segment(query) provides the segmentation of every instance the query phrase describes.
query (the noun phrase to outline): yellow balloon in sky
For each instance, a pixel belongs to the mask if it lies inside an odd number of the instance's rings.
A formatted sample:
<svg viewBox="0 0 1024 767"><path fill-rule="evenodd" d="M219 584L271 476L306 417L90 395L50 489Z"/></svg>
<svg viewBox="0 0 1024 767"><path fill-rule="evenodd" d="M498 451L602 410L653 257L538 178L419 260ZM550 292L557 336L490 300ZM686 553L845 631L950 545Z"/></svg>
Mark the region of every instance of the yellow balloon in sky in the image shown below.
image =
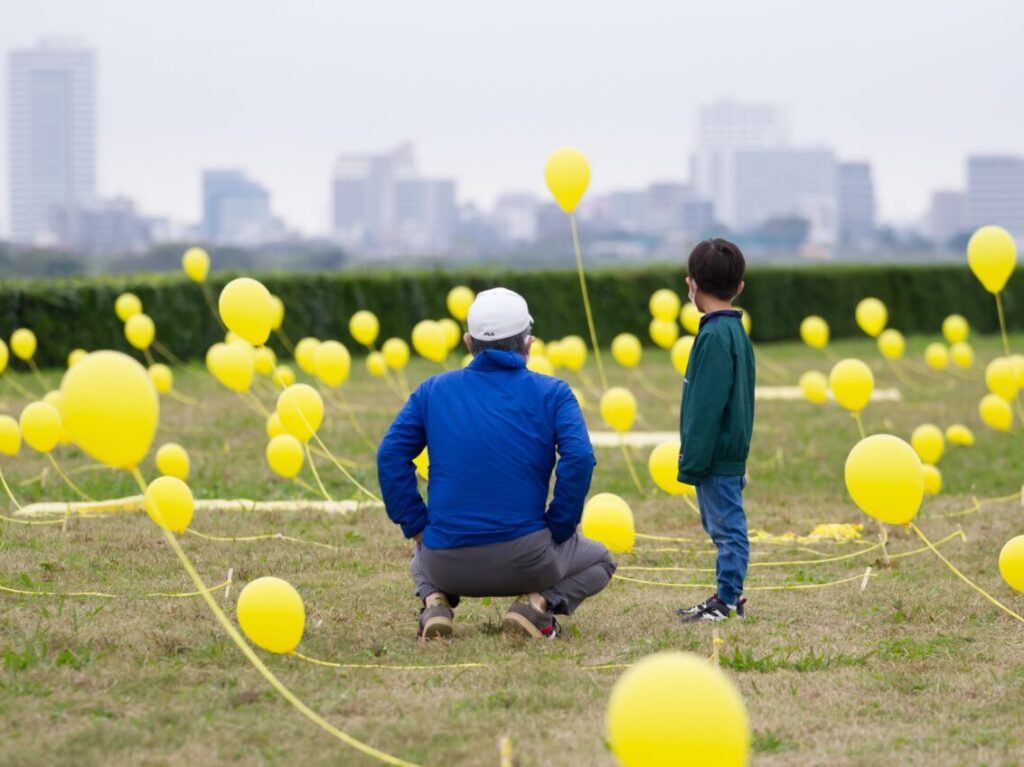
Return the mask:
<svg viewBox="0 0 1024 767"><path fill-rule="evenodd" d="M941 471L935 466L931 464L923 464L922 468L923 472L924 492L927 495L937 495L941 492L943 481Z"/></svg>
<svg viewBox="0 0 1024 767"><path fill-rule="evenodd" d="M114 351L97 351L91 353L63 375L61 389L63 422L74 442L92 458L110 467L128 469L136 467L145 457L153 440L159 420L159 400L157 392L145 368L126 354Z"/></svg>
<svg viewBox="0 0 1024 767"><path fill-rule="evenodd" d="M272 311L271 324L272 330L280 330L285 316L285 306L282 300L276 294L271 294L271 303Z"/></svg>
<svg viewBox="0 0 1024 767"><path fill-rule="evenodd" d="M271 375L276 365L276 354L270 347L265 346L254 349L253 360L256 372L262 375L267 376Z"/></svg>
<svg viewBox="0 0 1024 767"><path fill-rule="evenodd" d="M656 345L664 349L670 349L679 337L679 326L674 320L670 321L666 321L658 319L652 319L649 324L649 335Z"/></svg>
<svg viewBox="0 0 1024 767"><path fill-rule="evenodd" d="M924 358L927 365L931 368L937 370L942 370L948 367L949 361L949 351L943 343L939 342L932 342L926 347L924 353Z"/></svg>
<svg viewBox="0 0 1024 767"><path fill-rule="evenodd" d="M37 340L35 334L30 330L26 328L19 328L14 331L10 339L10 348L17 357L23 361L27 361L33 357L37 348Z"/></svg>
<svg viewBox="0 0 1024 767"><path fill-rule="evenodd" d="M467 319L469 309L475 299L475 293L469 288L465 286L456 286L448 292L446 300L446 305L449 312L456 320L463 322Z"/></svg>
<svg viewBox="0 0 1024 767"><path fill-rule="evenodd" d="M967 321L962 315L956 314L952 314L945 318L942 325L942 332L944 337L948 343L953 344L967 340L969 333L969 326Z"/></svg>
<svg viewBox="0 0 1024 767"><path fill-rule="evenodd" d="M291 479L298 475L304 465L304 451L301 442L289 433L275 435L271 438L266 448L266 459L271 469L280 476L287 479Z"/></svg>
<svg viewBox="0 0 1024 767"><path fill-rule="evenodd" d="M163 444L156 452L155 461L158 471L163 475L177 478L183 481L187 481L190 471L190 460L186 451L181 445L172 442Z"/></svg>
<svg viewBox="0 0 1024 767"><path fill-rule="evenodd" d="M388 369L387 363L382 353L378 351L373 351L367 355L365 362L366 368L371 375L378 378L384 377Z"/></svg>
<svg viewBox="0 0 1024 767"><path fill-rule="evenodd" d="M368 310L360 310L353 314L349 322L349 327L350 335L359 343L365 346L369 346L374 343L379 333L380 327L378 318L374 313Z"/></svg>
<svg viewBox="0 0 1024 767"><path fill-rule="evenodd" d="M1000 573L1008 585L1013 589L1019 592L1024 592L1024 534L1010 539L1001 550L998 561L998 565Z"/></svg>
<svg viewBox="0 0 1024 767"><path fill-rule="evenodd" d="M277 365L274 370L273 375L274 384L280 387L288 387L295 383L295 374L291 367L287 365Z"/></svg>
<svg viewBox="0 0 1024 767"><path fill-rule="evenodd" d="M290 584L280 578L265 576L250 582L239 595L236 610L238 622L244 633L252 643L267 651L280 654L290 653L298 646L303 634L305 622L305 610L301 596Z"/></svg>
<svg viewBox="0 0 1024 767"><path fill-rule="evenodd" d="M692 496L696 494L695 486L677 481L679 455L681 451L680 442L676 440L663 442L655 447L649 455L648 464L649 473L657 486L670 495L687 495Z"/></svg>
<svg viewBox="0 0 1024 767"><path fill-rule="evenodd" d="M959 341L952 344L949 349L949 355L954 364L958 367L966 369L972 366L974 361L974 353L973 349L969 343L965 341Z"/></svg>
<svg viewBox="0 0 1024 767"><path fill-rule="evenodd" d="M612 429L621 433L629 431L634 424L637 412L637 401L633 394L627 389L623 387L612 387L605 391L601 398L599 407L601 416Z"/></svg>
<svg viewBox="0 0 1024 767"><path fill-rule="evenodd" d="M449 350L454 350L462 341L463 335L462 328L452 318L446 317L437 321L439 326L441 327L445 334L447 345Z"/></svg>
<svg viewBox="0 0 1024 767"><path fill-rule="evenodd" d="M670 356L673 367L681 376L685 376L687 371L688 363L695 337L690 335L684 335L677 340L671 347Z"/></svg>
<svg viewBox="0 0 1024 767"><path fill-rule="evenodd" d="M301 370L309 375L315 375L315 354L321 342L317 339L313 337L304 337L296 343L293 356L296 363Z"/></svg>
<svg viewBox="0 0 1024 767"><path fill-rule="evenodd" d="M849 358L839 361L832 369L829 376L829 386L836 401L844 408L854 413L860 412L869 403L874 385L873 375L869 367L859 359Z"/></svg>
<svg viewBox="0 0 1024 767"><path fill-rule="evenodd" d="M635 335L628 333L621 333L614 338L611 345L611 352L613 357L619 364L628 369L635 368L640 362L642 355L642 347L640 341Z"/></svg>
<svg viewBox="0 0 1024 767"><path fill-rule="evenodd" d="M872 337L877 337L885 327L888 319L888 312L883 302L876 298L869 297L859 301L855 311L855 319L858 326L868 335Z"/></svg>
<svg viewBox="0 0 1024 767"><path fill-rule="evenodd" d="M569 335L559 341L559 347L561 358L561 365L571 371L577 372L583 368L586 362L588 354L588 348L586 343L579 335Z"/></svg>
<svg viewBox="0 0 1024 767"><path fill-rule="evenodd" d="M126 322L132 317L142 312L143 308L142 301L133 293L127 292L119 295L115 301L115 314L122 322Z"/></svg>
<svg viewBox="0 0 1024 767"><path fill-rule="evenodd" d="M908 443L892 435L876 434L863 439L854 446L847 459L845 466L845 480L847 488L856 505L869 516L888 524L905 524L911 521L919 509L924 494L924 476L920 457Z"/></svg>
<svg viewBox="0 0 1024 767"><path fill-rule="evenodd" d="M555 376L555 369L549 359L543 355L531 354L526 365L527 369L543 375Z"/></svg>
<svg viewBox="0 0 1024 767"><path fill-rule="evenodd" d="M801 322L799 333L803 342L810 347L816 349L822 349L826 347L829 341L830 335L830 331L828 323L821 317L816 315L810 315Z"/></svg>
<svg viewBox="0 0 1024 767"><path fill-rule="evenodd" d="M429 463L430 465L429 454L426 446L413 460L417 472L425 481L429 481Z"/></svg>
<svg viewBox="0 0 1024 767"><path fill-rule="evenodd" d="M953 424L946 429L945 435L947 442L953 445L962 446L972 446L975 442L975 438L973 433L969 427L961 424Z"/></svg>
<svg viewBox="0 0 1024 767"><path fill-rule="evenodd" d="M905 352L906 343L903 334L898 330L891 328L885 330L878 336L877 343L879 350L884 357L891 360L896 360L902 358Z"/></svg>
<svg viewBox="0 0 1024 767"><path fill-rule="evenodd" d="M60 440L62 427L60 415L56 407L45 401L39 401L28 404L22 411L19 421L20 430L25 442L35 450L41 453L50 453L57 445Z"/></svg>
<svg viewBox="0 0 1024 767"><path fill-rule="evenodd" d="M808 401L815 404L822 404L826 402L828 398L828 382L824 374L818 371L807 371L799 378L799 386L805 398Z"/></svg>
<svg viewBox="0 0 1024 767"><path fill-rule="evenodd" d="M194 509L194 500L191 490L183 480L174 476L162 476L148 484L144 497L144 504L147 514L158 526L176 533L183 533L192 520Z"/></svg>
<svg viewBox="0 0 1024 767"><path fill-rule="evenodd" d="M915 429L911 436L911 445L925 464L937 464L943 455L945 444L943 431L933 424L923 424Z"/></svg>
<svg viewBox="0 0 1024 767"><path fill-rule="evenodd" d="M183 270L187 277L193 281L199 283L204 282L209 271L210 261L207 253L202 247L190 247L184 253L182 259L182 264Z"/></svg>
<svg viewBox="0 0 1024 767"><path fill-rule="evenodd" d="M979 414L984 423L994 430L1008 432L1013 426L1013 412L1007 400L995 394L984 395L979 404Z"/></svg>
<svg viewBox="0 0 1024 767"><path fill-rule="evenodd" d="M620 767L741 767L747 764L750 748L750 729L748 716L742 697L728 675L705 658L689 653L671 651L648 656L624 672L612 688L605 716L606 742Z"/></svg>
<svg viewBox="0 0 1024 767"><path fill-rule="evenodd" d="M653 318L674 323L681 310L681 300L677 293L670 289L664 288L656 291L652 294L649 300L649 309Z"/></svg>
<svg viewBox="0 0 1024 767"><path fill-rule="evenodd" d="M166 394L170 392L173 386L173 374L171 370L167 365L160 363L154 363L148 367L148 373L157 391L162 394Z"/></svg>
<svg viewBox="0 0 1024 767"><path fill-rule="evenodd" d="M975 231L967 245L967 258L970 269L988 292L995 294L1003 290L1015 267L1016 261L1016 244L1012 236L1000 226L983 226Z"/></svg>
<svg viewBox="0 0 1024 767"><path fill-rule="evenodd" d="M573 213L588 188L590 177L590 167L586 156L578 149L566 146L556 150L549 156L545 168L545 181L552 195L562 210L568 214Z"/></svg>
<svg viewBox="0 0 1024 767"><path fill-rule="evenodd" d="M87 353L84 349L76 348L69 353L67 361L67 367L70 368L86 357ZM3 372L3 365L0 365L0 372ZM0 341L0 345L4 342Z"/></svg>
<svg viewBox="0 0 1024 767"><path fill-rule="evenodd" d="M287 432L303 442L308 441L319 428L323 420L324 410L322 398L313 387L301 383L290 386L279 395L276 407L281 423Z"/></svg>
<svg viewBox="0 0 1024 767"><path fill-rule="evenodd" d="M21 442L21 432L17 421L10 415L4 414L0 416L0 454L10 457L15 457L20 452Z"/></svg>
<svg viewBox="0 0 1024 767"><path fill-rule="evenodd" d="M348 378L351 365L350 355L346 347L338 341L329 340L320 344L314 353L314 364L316 375L322 382L331 387L340 386Z"/></svg>
<svg viewBox="0 0 1024 767"><path fill-rule="evenodd" d="M2 339L0 339L0 375L6 370L9 360L9 349L6 342Z"/></svg>
<svg viewBox="0 0 1024 767"><path fill-rule="evenodd" d="M402 338L389 338L383 344L381 348L381 352L388 367L394 370L403 370L407 365L410 358L410 350L408 345Z"/></svg>
<svg viewBox="0 0 1024 767"><path fill-rule="evenodd" d="M280 421L279 415L275 412L273 412L266 418L265 425L265 429L268 439L272 439L279 435L287 433Z"/></svg>
<svg viewBox="0 0 1024 767"><path fill-rule="evenodd" d="M680 314L680 322L687 334L696 336L699 330L700 321L703 315L693 302L688 302L682 308Z"/></svg>
<svg viewBox="0 0 1024 767"><path fill-rule="evenodd" d="M270 293L262 283L252 278L242 277L233 280L227 284L221 292L218 304L220 316L227 328L254 346L259 346L265 343L270 335L275 312Z"/></svg>
<svg viewBox="0 0 1024 767"><path fill-rule="evenodd" d="M130 345L137 349L142 350L148 349L155 337L155 326L151 318L147 314L139 313L131 317L124 325L124 335Z"/></svg>
<svg viewBox="0 0 1024 767"><path fill-rule="evenodd" d="M587 502L582 515L580 529L583 535L605 545L612 553L625 553L631 551L635 540L634 518L631 509L624 503L617 503L612 501Z"/></svg>
<svg viewBox="0 0 1024 767"><path fill-rule="evenodd" d="M1016 396L1018 389L1016 373L1010 359L1006 357L997 357L990 362L985 371L985 382L989 391L1008 401L1012 401Z"/></svg>
<svg viewBox="0 0 1024 767"><path fill-rule="evenodd" d="M411 337L413 347L418 354L431 361L440 363L447 357L449 349L447 336L442 326L433 320L423 320L414 326Z"/></svg>

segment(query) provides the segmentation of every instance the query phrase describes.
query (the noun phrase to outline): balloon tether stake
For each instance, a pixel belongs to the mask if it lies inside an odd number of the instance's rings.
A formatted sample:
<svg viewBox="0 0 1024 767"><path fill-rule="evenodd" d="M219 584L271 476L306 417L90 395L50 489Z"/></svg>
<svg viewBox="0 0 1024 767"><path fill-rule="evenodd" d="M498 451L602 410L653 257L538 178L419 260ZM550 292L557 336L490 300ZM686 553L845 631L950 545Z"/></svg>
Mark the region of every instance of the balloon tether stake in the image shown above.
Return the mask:
<svg viewBox="0 0 1024 767"><path fill-rule="evenodd" d="M867 566L864 573L860 586L860 591L863 592L865 591L868 585L870 578L872 570L871 566Z"/></svg>

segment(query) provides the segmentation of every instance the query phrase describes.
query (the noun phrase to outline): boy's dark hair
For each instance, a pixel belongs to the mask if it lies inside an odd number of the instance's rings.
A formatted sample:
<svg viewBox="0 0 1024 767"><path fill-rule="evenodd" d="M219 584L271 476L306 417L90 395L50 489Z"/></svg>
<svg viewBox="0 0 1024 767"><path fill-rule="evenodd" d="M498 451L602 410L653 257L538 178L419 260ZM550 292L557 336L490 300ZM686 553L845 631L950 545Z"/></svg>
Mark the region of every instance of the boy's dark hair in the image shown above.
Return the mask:
<svg viewBox="0 0 1024 767"><path fill-rule="evenodd" d="M712 238L698 243L691 253L688 260L688 276L694 280L701 291L722 300L730 300L736 296L745 273L745 260L743 254L735 244L721 238Z"/></svg>

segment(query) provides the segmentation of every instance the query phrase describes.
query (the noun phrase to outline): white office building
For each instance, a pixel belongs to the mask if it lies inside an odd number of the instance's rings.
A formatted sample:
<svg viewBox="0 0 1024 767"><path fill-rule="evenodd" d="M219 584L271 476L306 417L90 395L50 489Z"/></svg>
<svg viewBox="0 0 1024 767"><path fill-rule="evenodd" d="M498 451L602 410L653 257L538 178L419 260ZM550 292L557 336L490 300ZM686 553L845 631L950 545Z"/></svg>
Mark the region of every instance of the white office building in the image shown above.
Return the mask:
<svg viewBox="0 0 1024 767"><path fill-rule="evenodd" d="M1024 238L1024 157L1014 156L987 155L968 157L967 186L965 205L965 224L970 231L981 226L992 224L1002 226L1018 239Z"/></svg>
<svg viewBox="0 0 1024 767"><path fill-rule="evenodd" d="M202 229L206 240L215 243L242 246L250 246L277 240L284 236L284 226L272 213L270 206L270 194L266 188L249 178L243 171L230 169L204 171L202 177L203 211Z"/></svg>
<svg viewBox="0 0 1024 767"><path fill-rule="evenodd" d="M933 193L926 221L927 234L930 239L941 245L947 244L953 238L964 233L967 229L965 214L966 204L966 196L962 191L940 190Z"/></svg>
<svg viewBox="0 0 1024 767"><path fill-rule="evenodd" d="M36 48L11 50L8 60L8 124L10 232L11 241L28 244L59 244L58 227L67 223L63 218L92 203L96 188L96 85L94 52L73 41L45 39Z"/></svg>
<svg viewBox="0 0 1024 767"><path fill-rule="evenodd" d="M876 231L874 191L870 164L863 162L845 162L838 165L838 214L839 238L842 245L856 249L867 249L874 243Z"/></svg>

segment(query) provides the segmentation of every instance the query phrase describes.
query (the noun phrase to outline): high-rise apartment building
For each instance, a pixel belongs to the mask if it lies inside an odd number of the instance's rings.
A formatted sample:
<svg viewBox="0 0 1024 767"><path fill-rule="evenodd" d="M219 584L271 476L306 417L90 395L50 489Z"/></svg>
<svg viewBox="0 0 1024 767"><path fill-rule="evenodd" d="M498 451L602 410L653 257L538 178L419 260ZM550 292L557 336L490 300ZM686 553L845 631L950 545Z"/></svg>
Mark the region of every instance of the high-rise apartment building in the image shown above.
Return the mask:
<svg viewBox="0 0 1024 767"><path fill-rule="evenodd" d="M1004 227L1016 238L1024 238L1024 157L999 155L968 156L966 201L965 205L965 225L972 230L983 225L994 224Z"/></svg>
<svg viewBox="0 0 1024 767"><path fill-rule="evenodd" d="M202 177L203 213L202 229L205 238L211 242L235 245L254 245L280 238L283 233L283 228L279 220L272 215L270 207L270 195L266 188L249 178L243 171L230 169L204 171Z"/></svg>
<svg viewBox="0 0 1024 767"><path fill-rule="evenodd" d="M846 162L838 164L838 222L840 243L844 246L859 249L870 247L874 241L876 232L875 213L875 202L871 166L865 162Z"/></svg>

